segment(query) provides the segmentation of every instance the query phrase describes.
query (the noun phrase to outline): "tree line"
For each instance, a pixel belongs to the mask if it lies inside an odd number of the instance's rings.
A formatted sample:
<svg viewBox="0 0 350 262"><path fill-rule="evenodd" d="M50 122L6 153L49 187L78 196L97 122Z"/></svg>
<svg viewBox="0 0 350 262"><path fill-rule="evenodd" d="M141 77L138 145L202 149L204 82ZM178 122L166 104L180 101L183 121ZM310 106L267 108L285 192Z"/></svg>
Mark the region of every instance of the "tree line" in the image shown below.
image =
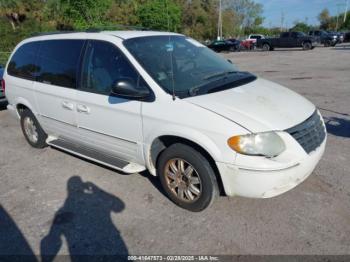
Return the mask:
<svg viewBox="0 0 350 262"><path fill-rule="evenodd" d="M125 25L156 30L173 31L183 33L199 40L215 39L217 35L219 8L219 0L0 0L0 51L10 51L22 39L36 32L68 30L83 30L95 28L112 29L126 29L120 25ZM238 37L253 33L260 33L268 35L277 35L282 28L266 28L262 26L264 20L263 15L263 6L253 0L222 0L223 35L227 37ZM331 17L326 8L319 14L320 27L325 30L350 29L349 19L344 23L344 13L338 17ZM312 26L296 21L293 30L308 31Z"/></svg>
<svg viewBox="0 0 350 262"><path fill-rule="evenodd" d="M0 51L11 50L18 41L35 32L66 30L84 30L93 28L118 29L118 25L131 25L136 27L149 29L180 32L200 40L212 39L216 37L219 5L219 0L92 0L0 0L0 30L1 36ZM223 35L228 36L236 36L243 35L248 31L261 30L263 8L261 4L256 3L252 0L222 0Z"/></svg>
<svg viewBox="0 0 350 262"><path fill-rule="evenodd" d="M304 22L295 21L294 26L290 30L297 31L307 32L311 30L319 29L327 31L349 31L350 29L350 10L345 16L345 12L339 14L335 16L331 16L329 11L327 8L322 10L320 14L318 15L319 25L315 26L316 25L310 25Z"/></svg>

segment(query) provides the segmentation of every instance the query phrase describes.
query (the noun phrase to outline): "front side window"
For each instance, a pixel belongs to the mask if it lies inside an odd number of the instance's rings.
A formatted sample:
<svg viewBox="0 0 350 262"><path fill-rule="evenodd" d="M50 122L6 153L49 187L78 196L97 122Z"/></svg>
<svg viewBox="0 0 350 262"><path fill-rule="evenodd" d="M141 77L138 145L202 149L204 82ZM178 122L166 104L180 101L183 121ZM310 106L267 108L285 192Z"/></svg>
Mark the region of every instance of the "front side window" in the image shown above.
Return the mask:
<svg viewBox="0 0 350 262"><path fill-rule="evenodd" d="M37 75L37 81L48 84L71 88L76 88L77 77L77 71L82 48L84 43L84 40L48 40L41 43L39 52L38 57L38 62L40 69Z"/></svg>
<svg viewBox="0 0 350 262"><path fill-rule="evenodd" d="M34 80L35 73L39 70L39 66L36 63L36 56L40 43L41 42L31 42L26 44L25 44L18 48L18 49L12 57L7 70L9 75L21 78L30 80Z"/></svg>
<svg viewBox="0 0 350 262"><path fill-rule="evenodd" d="M112 87L120 80L127 79L134 83L137 88L146 88L145 82L140 79L139 75L122 53L116 46L110 43L102 41L89 41L85 55L82 72L82 82L80 87L82 90L101 94L110 95Z"/></svg>
<svg viewBox="0 0 350 262"><path fill-rule="evenodd" d="M176 95L182 98L207 93L212 91L220 86L228 84L231 89L235 85L233 82L237 82L248 75L242 72L238 72L237 68L232 64L203 45L192 39L181 36L148 36L128 39L123 42L124 45L129 51L151 76L166 92L171 93L175 92Z"/></svg>

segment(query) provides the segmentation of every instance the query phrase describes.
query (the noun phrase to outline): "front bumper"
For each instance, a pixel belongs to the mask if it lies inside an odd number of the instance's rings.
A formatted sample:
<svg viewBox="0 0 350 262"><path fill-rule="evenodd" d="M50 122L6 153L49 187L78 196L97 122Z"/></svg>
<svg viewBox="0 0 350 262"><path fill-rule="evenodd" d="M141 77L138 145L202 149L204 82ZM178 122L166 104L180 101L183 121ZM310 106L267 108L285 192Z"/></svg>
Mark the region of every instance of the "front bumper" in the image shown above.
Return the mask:
<svg viewBox="0 0 350 262"><path fill-rule="evenodd" d="M216 163L220 173L222 180L225 192L227 196L239 196L253 198L270 198L284 193L292 189L305 180L313 171L323 155L325 148L326 138L321 145L316 150L312 152L305 158L294 165L283 169L273 170L260 170L245 168L240 168L234 165L218 162Z"/></svg>

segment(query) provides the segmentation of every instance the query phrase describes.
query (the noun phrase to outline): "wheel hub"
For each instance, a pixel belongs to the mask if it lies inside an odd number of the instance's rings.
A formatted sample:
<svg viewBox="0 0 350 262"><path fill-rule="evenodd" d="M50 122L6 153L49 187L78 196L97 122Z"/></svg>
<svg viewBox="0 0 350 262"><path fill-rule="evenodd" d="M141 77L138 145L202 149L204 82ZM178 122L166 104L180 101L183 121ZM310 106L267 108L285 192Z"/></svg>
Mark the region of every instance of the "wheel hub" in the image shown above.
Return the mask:
<svg viewBox="0 0 350 262"><path fill-rule="evenodd" d="M33 120L29 117L26 117L24 120L24 130L28 139L33 143L37 143L38 139L38 134L37 129L35 125Z"/></svg>
<svg viewBox="0 0 350 262"><path fill-rule="evenodd" d="M200 197L202 188L201 181L197 171L195 170L193 166L186 161L182 159L176 158L177 159L172 159L168 161L165 167L166 181L168 187L175 196L181 200L187 202L194 202Z"/></svg>

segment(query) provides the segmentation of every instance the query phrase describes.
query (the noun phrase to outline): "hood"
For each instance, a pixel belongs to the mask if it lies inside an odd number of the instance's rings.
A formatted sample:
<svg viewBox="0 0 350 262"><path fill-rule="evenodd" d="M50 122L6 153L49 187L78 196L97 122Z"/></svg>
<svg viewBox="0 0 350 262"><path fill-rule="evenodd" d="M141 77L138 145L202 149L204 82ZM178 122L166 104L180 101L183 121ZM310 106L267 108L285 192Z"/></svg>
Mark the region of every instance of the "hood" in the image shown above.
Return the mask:
<svg viewBox="0 0 350 262"><path fill-rule="evenodd" d="M257 80L245 85L219 92L187 98L186 101L222 116L242 126L251 132L278 131L285 130L302 122L312 115L315 110L315 106L303 97L296 93L284 87L272 82L259 78Z"/></svg>

